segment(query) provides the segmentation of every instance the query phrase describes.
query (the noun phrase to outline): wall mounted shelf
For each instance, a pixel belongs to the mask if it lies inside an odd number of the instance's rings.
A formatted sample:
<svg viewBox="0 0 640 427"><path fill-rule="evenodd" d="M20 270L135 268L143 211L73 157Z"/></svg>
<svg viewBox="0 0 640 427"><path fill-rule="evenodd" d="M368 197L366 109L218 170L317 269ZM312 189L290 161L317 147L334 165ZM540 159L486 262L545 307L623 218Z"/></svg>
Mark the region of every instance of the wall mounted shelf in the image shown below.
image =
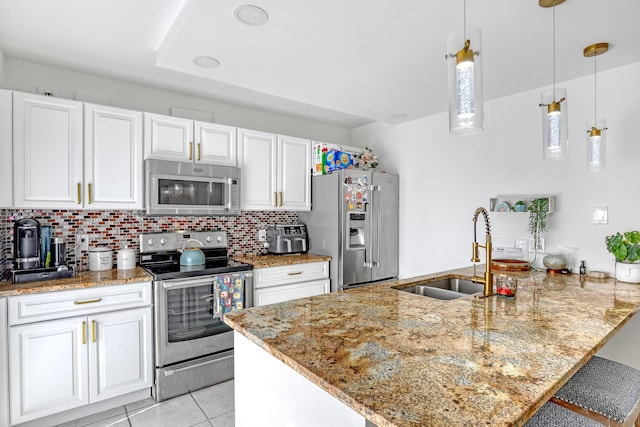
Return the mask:
<svg viewBox="0 0 640 427"><path fill-rule="evenodd" d="M528 213L528 208L533 200L541 198L547 199L548 213L553 213L555 210L555 196L543 195L507 195L503 196L497 196L490 199L490 212L512 212L516 213L521 212ZM516 211L516 203L520 201L524 202L525 206L524 211Z"/></svg>

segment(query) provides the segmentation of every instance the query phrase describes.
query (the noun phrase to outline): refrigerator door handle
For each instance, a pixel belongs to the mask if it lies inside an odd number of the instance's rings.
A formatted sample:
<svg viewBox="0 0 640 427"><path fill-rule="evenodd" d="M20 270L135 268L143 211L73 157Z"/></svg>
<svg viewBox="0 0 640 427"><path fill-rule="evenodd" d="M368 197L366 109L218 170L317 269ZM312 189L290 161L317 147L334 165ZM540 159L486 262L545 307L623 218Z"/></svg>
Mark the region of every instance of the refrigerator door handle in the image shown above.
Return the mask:
<svg viewBox="0 0 640 427"><path fill-rule="evenodd" d="M364 266L371 269L379 266L380 254L380 243L378 239L375 251L374 250L374 236L379 235L380 223L380 214L379 216L380 202L379 198L375 193L381 190L380 186L372 185L368 187L370 194L370 202L371 209L367 212L368 220L367 222L368 228L366 235L368 245L365 251L365 261ZM376 217L375 230L374 227L374 215ZM374 255L377 251L377 259L374 259Z"/></svg>
<svg viewBox="0 0 640 427"><path fill-rule="evenodd" d="M371 258L373 251L372 230L373 226L372 217L372 210L366 211L365 234L364 264L364 267L369 269L373 268L373 263Z"/></svg>
<svg viewBox="0 0 640 427"><path fill-rule="evenodd" d="M375 193L382 191L381 186L377 185L370 186L372 202L374 206L372 210L371 225L371 236L370 240L371 244L371 251L372 257L371 268L379 267L380 263L380 231L381 227L380 220L380 196ZM374 239L375 237L376 249L375 247L376 258L373 260L374 246ZM375 225L375 229L373 228L374 220L376 221Z"/></svg>

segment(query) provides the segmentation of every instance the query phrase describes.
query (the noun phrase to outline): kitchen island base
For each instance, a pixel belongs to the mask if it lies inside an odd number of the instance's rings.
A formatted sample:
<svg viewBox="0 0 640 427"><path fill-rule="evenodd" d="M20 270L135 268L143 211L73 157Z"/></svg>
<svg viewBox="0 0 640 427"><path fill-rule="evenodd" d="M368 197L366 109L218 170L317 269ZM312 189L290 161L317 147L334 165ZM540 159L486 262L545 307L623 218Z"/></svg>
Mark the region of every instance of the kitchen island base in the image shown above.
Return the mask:
<svg viewBox="0 0 640 427"><path fill-rule="evenodd" d="M376 427L363 417L300 374L267 352L240 333L234 331L235 361L235 427L267 427L296 426L317 427L337 426L344 427Z"/></svg>

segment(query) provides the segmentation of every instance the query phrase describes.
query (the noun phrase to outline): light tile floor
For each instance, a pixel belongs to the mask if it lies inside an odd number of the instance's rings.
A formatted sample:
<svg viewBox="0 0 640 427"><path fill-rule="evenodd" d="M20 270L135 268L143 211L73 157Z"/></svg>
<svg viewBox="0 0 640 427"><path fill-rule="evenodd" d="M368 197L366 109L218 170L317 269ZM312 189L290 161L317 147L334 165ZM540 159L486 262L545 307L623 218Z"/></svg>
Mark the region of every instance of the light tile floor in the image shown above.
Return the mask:
<svg viewBox="0 0 640 427"><path fill-rule="evenodd" d="M152 398L120 407L60 425L59 427L159 427L234 427L234 384L231 380L158 403Z"/></svg>

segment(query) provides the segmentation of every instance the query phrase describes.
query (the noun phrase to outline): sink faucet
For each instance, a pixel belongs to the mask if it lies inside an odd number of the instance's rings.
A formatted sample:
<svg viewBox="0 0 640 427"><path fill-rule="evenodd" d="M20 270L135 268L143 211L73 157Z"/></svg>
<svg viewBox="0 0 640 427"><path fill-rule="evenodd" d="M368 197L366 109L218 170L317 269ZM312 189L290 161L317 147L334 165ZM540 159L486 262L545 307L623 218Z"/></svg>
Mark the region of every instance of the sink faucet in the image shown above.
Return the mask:
<svg viewBox="0 0 640 427"><path fill-rule="evenodd" d="M484 277L476 276L474 275L471 279L476 282L484 284L483 297L488 297L493 295L493 274L491 270L492 261L491 256L492 249L491 236L489 218L486 209L480 207L475 210L472 218L474 225L474 240L472 244L472 262L476 263L480 262L478 248L485 248L486 254L486 265ZM486 238L485 245L480 245L477 241L476 231L477 219L480 214L482 214L484 219L486 230Z"/></svg>

